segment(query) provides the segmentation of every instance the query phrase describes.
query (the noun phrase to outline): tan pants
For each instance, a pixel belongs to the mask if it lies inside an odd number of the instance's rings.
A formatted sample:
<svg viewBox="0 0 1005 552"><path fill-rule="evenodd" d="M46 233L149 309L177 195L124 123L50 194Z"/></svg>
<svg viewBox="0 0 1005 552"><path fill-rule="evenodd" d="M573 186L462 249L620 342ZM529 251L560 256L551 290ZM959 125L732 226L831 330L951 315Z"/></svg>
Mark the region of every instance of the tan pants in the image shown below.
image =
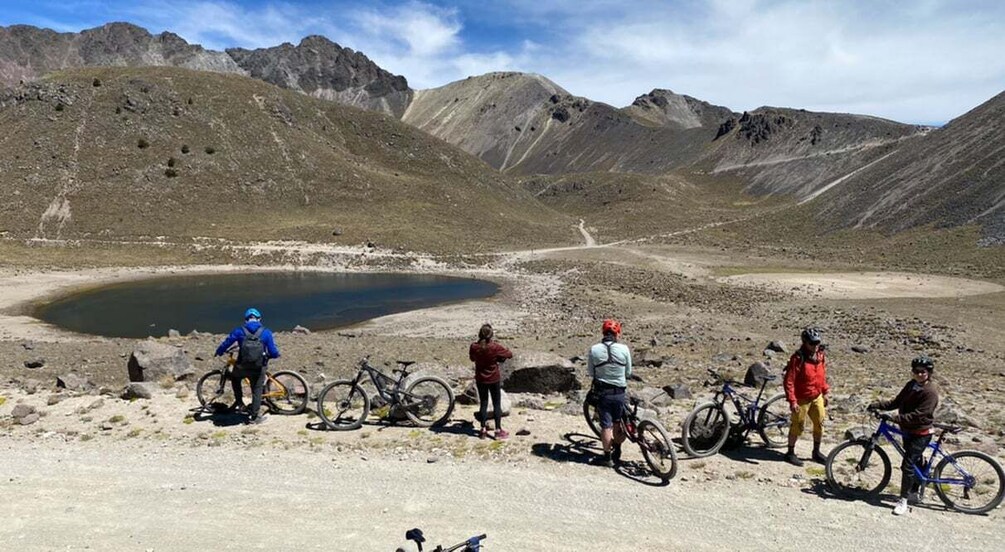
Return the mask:
<svg viewBox="0 0 1005 552"><path fill-rule="evenodd" d="M790 437L797 437L802 434L806 418L809 417L813 425L813 433L814 441L820 441L823 433L823 424L826 414L823 395L822 394L813 399L802 400L798 401L798 410L792 416L789 433Z"/></svg>

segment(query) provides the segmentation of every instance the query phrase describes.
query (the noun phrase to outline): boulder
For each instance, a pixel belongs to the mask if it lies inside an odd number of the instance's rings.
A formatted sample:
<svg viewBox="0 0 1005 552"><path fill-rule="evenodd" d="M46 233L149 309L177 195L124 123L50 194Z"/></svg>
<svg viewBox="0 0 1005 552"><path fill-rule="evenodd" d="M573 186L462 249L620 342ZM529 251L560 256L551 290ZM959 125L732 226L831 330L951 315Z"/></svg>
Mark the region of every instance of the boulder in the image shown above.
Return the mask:
<svg viewBox="0 0 1005 552"><path fill-rule="evenodd" d="M500 405L501 416L505 417L510 415L512 406L512 402L508 394L503 390L501 390ZM490 421L494 416L494 406L490 398L486 416ZM474 414L475 419L480 422L480 412L476 411Z"/></svg>
<svg viewBox="0 0 1005 552"><path fill-rule="evenodd" d="M300 325L296 325L292 330L292 333L298 334L307 335L311 334L311 331L307 328Z"/></svg>
<svg viewBox="0 0 1005 552"><path fill-rule="evenodd" d="M664 391L669 398L674 400L681 399L689 399L693 397L689 387L685 384L679 382L678 384L668 385L663 387Z"/></svg>
<svg viewBox="0 0 1005 552"><path fill-rule="evenodd" d="M669 405L670 398L666 392L662 389L650 387L644 387L637 390L629 390L629 396L639 401L641 406L651 408Z"/></svg>
<svg viewBox="0 0 1005 552"><path fill-rule="evenodd" d="M756 362L748 367L744 377L744 385L752 387L760 387L770 374L768 367L764 363Z"/></svg>
<svg viewBox="0 0 1005 552"><path fill-rule="evenodd" d="M474 381L471 381L461 393L456 394L455 398L456 404L467 405L476 405L479 401L476 384Z"/></svg>
<svg viewBox="0 0 1005 552"><path fill-rule="evenodd" d="M44 366L46 362L44 358L35 358L33 359L25 360L23 364L26 368L33 369L40 368Z"/></svg>
<svg viewBox="0 0 1005 552"><path fill-rule="evenodd" d="M867 353L869 352L869 348L864 346L857 345L851 347L851 350L856 353L863 354Z"/></svg>
<svg viewBox="0 0 1005 552"><path fill-rule="evenodd" d="M950 400L942 400L938 406L934 414L935 421L940 423L971 427L980 429L982 426L980 422L967 414L961 407Z"/></svg>
<svg viewBox="0 0 1005 552"><path fill-rule="evenodd" d="M23 418L37 411L36 407L21 403L16 405L15 405L11 412L11 415L13 419Z"/></svg>
<svg viewBox="0 0 1005 552"><path fill-rule="evenodd" d="M167 334L168 338L172 338L172 339L181 337L181 333L177 330L175 329L169 329Z"/></svg>
<svg viewBox="0 0 1005 552"><path fill-rule="evenodd" d="M56 387L60 389L65 389L69 391L87 392L93 390L95 387L94 383L86 376L81 376L71 373L70 373L57 377L56 383Z"/></svg>
<svg viewBox="0 0 1005 552"><path fill-rule="evenodd" d="M519 394L514 393L509 395L514 406L521 408L525 408L537 410L544 410L547 400L543 395L535 394L527 394L523 393Z"/></svg>
<svg viewBox="0 0 1005 552"><path fill-rule="evenodd" d="M185 379L195 373L193 366L183 351L177 347L152 341L144 341L138 344L130 357L127 365L129 381L134 382L157 381L169 377L175 380Z"/></svg>
<svg viewBox="0 0 1005 552"><path fill-rule="evenodd" d="M157 384L153 382L131 382L125 386L120 397L127 400L138 399L151 399L157 388Z"/></svg>
<svg viewBox="0 0 1005 552"><path fill-rule="evenodd" d="M869 438L872 434L875 428L868 426L860 425L851 427L845 430L844 435L845 440L861 440Z"/></svg>
<svg viewBox="0 0 1005 552"><path fill-rule="evenodd" d="M787 351L786 345L781 341L772 341L767 345L765 350L769 350L775 352L782 353L786 353Z"/></svg>
<svg viewBox="0 0 1005 552"><path fill-rule="evenodd" d="M516 393L539 393L543 394L564 393L581 388L573 364L566 359L555 354L536 352L518 353L511 359L501 365L503 379L502 386L505 391Z"/></svg>
<svg viewBox="0 0 1005 552"><path fill-rule="evenodd" d="M20 418L15 418L16 423L23 425L29 425L38 421L41 415L37 412L34 412L24 417Z"/></svg>

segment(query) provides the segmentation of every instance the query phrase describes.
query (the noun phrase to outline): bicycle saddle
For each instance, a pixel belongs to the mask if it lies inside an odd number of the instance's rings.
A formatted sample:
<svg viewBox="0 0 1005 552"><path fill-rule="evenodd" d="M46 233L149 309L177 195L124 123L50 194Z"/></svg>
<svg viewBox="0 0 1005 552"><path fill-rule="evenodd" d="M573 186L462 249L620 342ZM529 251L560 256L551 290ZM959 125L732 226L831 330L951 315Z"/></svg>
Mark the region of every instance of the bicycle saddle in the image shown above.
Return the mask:
<svg viewBox="0 0 1005 552"><path fill-rule="evenodd" d="M949 433L954 434L961 432L963 429L962 427L945 424L937 423L933 423L933 427L937 428Z"/></svg>
<svg viewBox="0 0 1005 552"><path fill-rule="evenodd" d="M408 360L396 360L397 364L401 366L401 368L405 369L409 366L416 363L416 361Z"/></svg>

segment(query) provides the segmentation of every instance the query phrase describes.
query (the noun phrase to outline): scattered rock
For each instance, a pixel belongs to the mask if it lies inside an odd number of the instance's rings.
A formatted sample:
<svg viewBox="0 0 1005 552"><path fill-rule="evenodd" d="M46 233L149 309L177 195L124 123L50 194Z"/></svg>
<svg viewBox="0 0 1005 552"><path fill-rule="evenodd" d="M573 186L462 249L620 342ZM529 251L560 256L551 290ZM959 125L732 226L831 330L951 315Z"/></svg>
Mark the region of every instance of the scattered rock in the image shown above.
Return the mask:
<svg viewBox="0 0 1005 552"><path fill-rule="evenodd" d="M56 384L57 389L65 389L68 391L72 391L87 392L93 390L95 387L94 383L88 378L84 376L80 376L72 373L57 377Z"/></svg>
<svg viewBox="0 0 1005 552"><path fill-rule="evenodd" d="M187 378L195 373L193 366L183 351L177 347L152 341L144 341L139 343L130 357L127 365L129 381L133 382L158 381L168 376L176 380Z"/></svg>
<svg viewBox="0 0 1005 552"><path fill-rule="evenodd" d="M167 333L168 338L180 338L181 336L180 332L178 330L174 329L169 329Z"/></svg>
<svg viewBox="0 0 1005 552"><path fill-rule="evenodd" d="M47 399L47 405L51 406L56 404L60 402L62 400L62 396L58 394L51 394Z"/></svg>
<svg viewBox="0 0 1005 552"><path fill-rule="evenodd" d="M439 459L440 458L431 456L427 458L427 463L434 463L438 462Z"/></svg>
<svg viewBox="0 0 1005 552"><path fill-rule="evenodd" d="M131 382L125 386L120 397L127 400L136 399L151 399L156 388L156 384L153 382Z"/></svg>
<svg viewBox="0 0 1005 552"><path fill-rule="evenodd" d="M980 429L982 426L980 422L967 414L960 406L947 399L940 402L934 414L935 420L941 423L972 427Z"/></svg>
<svg viewBox="0 0 1005 552"><path fill-rule="evenodd" d="M23 425L29 425L36 422L40 419L40 413L34 412L20 418L15 418L16 423Z"/></svg>
<svg viewBox="0 0 1005 552"><path fill-rule="evenodd" d="M38 410L33 406L22 403L19 404L15 405L11 412L11 416L16 419L24 417L36 412Z"/></svg>
<svg viewBox="0 0 1005 552"><path fill-rule="evenodd" d="M851 347L851 350L856 353L863 354L867 353L869 352L869 348L864 346L860 346L856 345Z"/></svg>
<svg viewBox="0 0 1005 552"><path fill-rule="evenodd" d="M510 415L512 406L512 402L505 390L501 390L500 401L500 413L502 417L506 417ZM490 398L486 416L489 419L494 418L494 406ZM481 421L480 412L476 410L474 416L477 421Z"/></svg>
<svg viewBox="0 0 1005 552"><path fill-rule="evenodd" d="M629 396L639 401L641 406L648 407L654 407L667 406L671 398L663 389L648 387L644 387L641 389L628 391Z"/></svg>
<svg viewBox="0 0 1005 552"><path fill-rule="evenodd" d="M300 325L296 325L292 330L292 333L305 335L309 335L311 332L309 329Z"/></svg>
<svg viewBox="0 0 1005 552"><path fill-rule="evenodd" d="M543 395L520 393L514 393L510 395L513 405L519 408L525 408L537 410L545 410L546 399Z"/></svg>
<svg viewBox="0 0 1005 552"><path fill-rule="evenodd" d="M767 366L764 363L756 362L748 367L744 377L744 385L752 387L760 387L765 380L771 375Z"/></svg>
<svg viewBox="0 0 1005 552"><path fill-rule="evenodd" d="M669 398L674 400L681 399L688 399L693 398L690 388L685 384L680 383L676 384L664 386L663 389Z"/></svg>
<svg viewBox="0 0 1005 552"><path fill-rule="evenodd" d="M23 342L22 345L23 349L28 350L33 350L34 348L34 344L30 342Z"/></svg>
<svg viewBox="0 0 1005 552"><path fill-rule="evenodd" d="M343 230L340 228L335 228L334 230L333 228L332 235L335 236L340 236L343 234Z"/></svg>
<svg viewBox="0 0 1005 552"><path fill-rule="evenodd" d="M767 345L766 349L774 352L785 353L788 351L785 345L782 341L772 341Z"/></svg>
<svg viewBox="0 0 1005 552"><path fill-rule="evenodd" d="M33 359L25 360L23 364L27 368L31 369L35 369L40 368L44 366L46 362L44 358L35 358Z"/></svg>

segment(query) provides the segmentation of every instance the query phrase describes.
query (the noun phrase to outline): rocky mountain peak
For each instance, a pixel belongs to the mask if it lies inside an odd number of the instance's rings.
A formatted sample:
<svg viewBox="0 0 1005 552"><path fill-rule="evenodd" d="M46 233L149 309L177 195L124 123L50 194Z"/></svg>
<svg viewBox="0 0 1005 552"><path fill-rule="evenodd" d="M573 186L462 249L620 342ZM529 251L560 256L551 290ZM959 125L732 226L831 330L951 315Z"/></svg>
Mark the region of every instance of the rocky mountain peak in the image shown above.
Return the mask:
<svg viewBox="0 0 1005 552"><path fill-rule="evenodd" d="M727 108L713 105L689 96L677 94L668 89L654 89L648 93L637 97L625 111L636 120L648 126L667 127L686 129L704 127L715 127L735 114Z"/></svg>

